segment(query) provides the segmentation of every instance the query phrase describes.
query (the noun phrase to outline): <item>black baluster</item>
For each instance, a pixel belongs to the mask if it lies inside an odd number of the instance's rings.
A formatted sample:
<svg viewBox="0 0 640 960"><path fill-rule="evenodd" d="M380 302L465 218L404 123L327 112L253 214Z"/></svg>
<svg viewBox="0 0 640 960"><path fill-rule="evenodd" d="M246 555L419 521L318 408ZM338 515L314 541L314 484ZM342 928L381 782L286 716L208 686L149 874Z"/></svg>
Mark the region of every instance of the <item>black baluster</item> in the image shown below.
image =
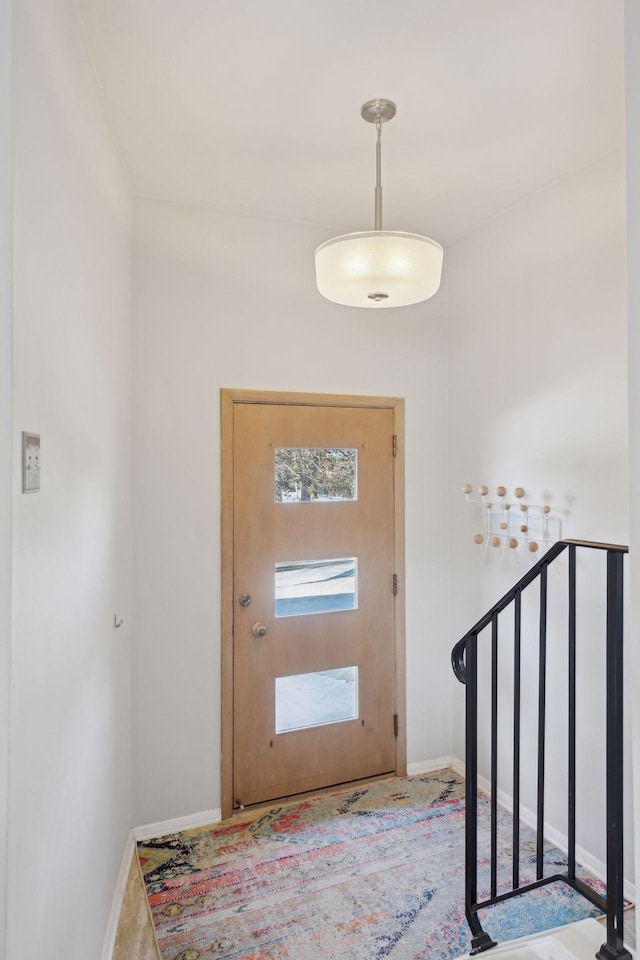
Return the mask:
<svg viewBox="0 0 640 960"><path fill-rule="evenodd" d="M514 710L513 733L513 873L513 889L517 889L519 885L520 821L519 813L520 805L520 763L521 693L521 593L518 589L515 595L514 602Z"/></svg>
<svg viewBox="0 0 640 960"><path fill-rule="evenodd" d="M547 630L547 579L548 569L545 565L540 572L540 610L539 633L539 670L538 681L539 685L538 708L538 770L537 793L537 840L536 863L536 879L542 879L544 872L544 815L545 781L546 687L546 652Z"/></svg>
<svg viewBox="0 0 640 960"><path fill-rule="evenodd" d="M466 717L465 722L466 749L465 768L466 781L465 792L465 902L466 914L472 935L472 954L478 953L496 944L482 928L477 913L477 728L477 633L468 637L465 650Z"/></svg>
<svg viewBox="0 0 640 960"><path fill-rule="evenodd" d="M631 957L623 942L623 693L623 554L610 550L607 554L607 611L606 644L607 656L606 735L607 751L606 774L607 841L607 939L596 955L601 960L620 960Z"/></svg>
<svg viewBox="0 0 640 960"><path fill-rule="evenodd" d="M498 615L494 614L492 621L492 675L491 698L491 852L490 856L491 864L491 897L495 897L497 893L497 783L498 761Z"/></svg>
<svg viewBox="0 0 640 960"><path fill-rule="evenodd" d="M575 794L576 780L576 549L575 545L570 545L569 550L569 599L568 622L568 680L569 684L568 693L568 876L570 880L575 881L576 875L576 858L575 854L576 840L576 798Z"/></svg>

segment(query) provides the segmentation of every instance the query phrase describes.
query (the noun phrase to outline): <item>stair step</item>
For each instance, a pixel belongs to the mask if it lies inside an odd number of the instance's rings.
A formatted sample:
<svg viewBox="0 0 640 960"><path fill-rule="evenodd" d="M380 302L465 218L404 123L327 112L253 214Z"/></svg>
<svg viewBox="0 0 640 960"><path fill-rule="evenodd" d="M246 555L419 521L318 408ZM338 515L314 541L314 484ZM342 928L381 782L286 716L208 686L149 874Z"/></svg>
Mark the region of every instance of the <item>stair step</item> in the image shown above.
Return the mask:
<svg viewBox="0 0 640 960"><path fill-rule="evenodd" d="M486 953L478 956L503 960L593 960L595 954L606 938L606 932L596 920L591 918L533 936L500 944Z"/></svg>

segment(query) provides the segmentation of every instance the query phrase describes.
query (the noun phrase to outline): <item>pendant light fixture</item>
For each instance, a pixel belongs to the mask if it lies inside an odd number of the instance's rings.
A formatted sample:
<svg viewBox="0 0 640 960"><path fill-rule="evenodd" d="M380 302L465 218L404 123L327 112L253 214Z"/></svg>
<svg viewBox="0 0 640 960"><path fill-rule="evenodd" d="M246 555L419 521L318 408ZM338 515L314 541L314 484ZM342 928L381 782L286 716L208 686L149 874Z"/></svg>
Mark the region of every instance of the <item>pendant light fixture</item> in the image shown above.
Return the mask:
<svg viewBox="0 0 640 960"><path fill-rule="evenodd" d="M375 99L364 104L361 109L363 119L376 125L377 135L376 154L375 218L373 231L352 233L336 237L320 245L315 252L316 275L318 290L327 299L343 305L377 308L403 306L423 301L434 295L439 288L443 261L443 247L436 242L418 234L382 230L381 143L381 126L396 115L396 105L388 99Z"/></svg>

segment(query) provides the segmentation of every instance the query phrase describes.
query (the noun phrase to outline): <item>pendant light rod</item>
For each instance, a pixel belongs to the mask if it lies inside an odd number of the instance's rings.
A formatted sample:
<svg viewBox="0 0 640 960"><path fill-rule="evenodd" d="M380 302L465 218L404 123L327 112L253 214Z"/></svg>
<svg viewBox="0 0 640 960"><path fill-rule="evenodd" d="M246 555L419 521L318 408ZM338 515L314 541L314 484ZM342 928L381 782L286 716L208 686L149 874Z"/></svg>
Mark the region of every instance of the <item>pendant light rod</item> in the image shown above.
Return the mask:
<svg viewBox="0 0 640 960"><path fill-rule="evenodd" d="M378 98L367 102L361 107L361 115L365 121L375 124L377 132L376 153L376 179L375 194L374 227L375 231L382 231L382 197L381 174L381 124L393 119L396 113L396 106L394 102L387 99Z"/></svg>
<svg viewBox="0 0 640 960"><path fill-rule="evenodd" d="M378 231L382 231L382 197L381 174L381 124L379 121L376 125L377 132L376 155L376 175L375 198L374 230Z"/></svg>

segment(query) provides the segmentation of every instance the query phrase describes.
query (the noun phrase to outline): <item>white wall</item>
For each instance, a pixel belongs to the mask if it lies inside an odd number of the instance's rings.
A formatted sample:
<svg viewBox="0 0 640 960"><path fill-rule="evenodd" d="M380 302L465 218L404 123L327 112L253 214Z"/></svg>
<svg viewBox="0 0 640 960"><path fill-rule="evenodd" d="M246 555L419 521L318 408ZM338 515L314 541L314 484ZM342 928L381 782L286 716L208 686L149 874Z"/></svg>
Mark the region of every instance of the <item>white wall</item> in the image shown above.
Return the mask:
<svg viewBox="0 0 640 960"><path fill-rule="evenodd" d="M131 822L130 678L131 600L131 209L72 0L23 0L17 5L15 28L15 159L13 507L14 520L8 956L13 960L39 960L44 957L83 960L100 956L116 878ZM19 467L22 429L42 434L42 489L38 494L22 495ZM121 630L113 630L115 611L126 621Z"/></svg>
<svg viewBox="0 0 640 960"><path fill-rule="evenodd" d="M452 633L459 638L528 568L534 560L519 549L501 557L490 548L484 561L471 539L481 527L480 509L464 502L462 483L525 487L532 503L547 503L562 517L564 537L628 543L625 264L625 196L623 149L555 184L447 248L450 374L452 599ZM604 556L579 560L578 575L584 612L578 621L579 701L578 841L600 860L604 859L604 633ZM547 755L549 792L546 811L554 828L566 833L565 793L566 787L566 612L561 590L566 581L566 557L562 557L550 577L550 596L556 606L550 614L548 703L551 711ZM523 728L524 759L534 761L536 742L533 714L537 684L537 613L526 603L523 608L527 649L523 671L523 701L529 713ZM502 702L500 785L511 794L510 694ZM463 687L455 683L453 698L453 752L463 756ZM535 780L523 765L523 803L535 810ZM504 629L502 671L512 670L508 626Z"/></svg>
<svg viewBox="0 0 640 960"><path fill-rule="evenodd" d="M12 130L13 4L9 0L0 0L0 958L5 956L6 930L6 896L9 720L10 710L11 573L12 435L12 364L11 360L12 304Z"/></svg>
<svg viewBox="0 0 640 960"><path fill-rule="evenodd" d="M627 162L627 258L629 266L627 277L629 388L629 408L633 413L640 410L640 272L637 268L640 257L640 129L640 0L627 0L625 5ZM636 692L640 687L640 562L637 557L640 541L640 498L637 493L640 482L640 431L632 412L630 418L629 444L630 466L629 474L630 492L630 576L631 598L630 625L630 647L632 654L631 684ZM634 699L633 732L634 800L635 823L640 823L640 698L636 695ZM640 829L636 829L636 862L640 864ZM636 912L636 922L640 936L640 915Z"/></svg>
<svg viewBox="0 0 640 960"><path fill-rule="evenodd" d="M413 309L372 311L343 308L323 300L315 289L313 251L332 232L325 229L148 201L136 201L135 312L136 639L134 716L137 824L220 806L220 486L219 391L221 387L406 396L406 423L408 762L449 752L449 641L447 592L445 347L443 294Z"/></svg>
<svg viewBox="0 0 640 960"><path fill-rule="evenodd" d="M449 645L520 572L513 559L481 561L470 540L476 527L458 489L463 481L520 484L566 512L565 535L625 541L627 535L624 394L624 242L622 158L618 154L557 184L447 249L448 319L444 291L428 304L400 311L349 311L327 303L314 292L312 249L332 231L147 201L136 202L136 586L138 647L135 658L136 800L130 807L131 465L129 418L131 395L129 205L71 0L23 0L17 11L15 103L15 406L11 441L9 194L11 3L0 5L0 224L0 448L13 453L14 599L9 957L97 956L128 826L219 805L219 390L220 386L401 395L407 397L407 617L409 762L449 753ZM43 438L43 490L32 496L21 495L18 465L21 429L40 431ZM0 478L0 638L10 635L8 467ZM638 4L629 1L629 91L637 88ZM453 630L449 629L447 496L451 488ZM631 405L640 378L635 326L630 325ZM462 688L453 688L454 752L459 753ZM630 190L629 246L637 248L638 197ZM637 102L629 98L630 156L637 159ZM8 676L8 648L0 647L0 676ZM453 366L446 391L446 327ZM632 435L632 478L638 474L639 451ZM637 314L639 295L632 281L628 309ZM7 709L7 687L0 689L0 721ZM121 631L111 628L115 611L126 619ZM454 440L447 484L448 431ZM584 822L588 829L599 810L598 800ZM2 853L0 848L0 931L2 924ZM0 742L0 783L6 751Z"/></svg>

